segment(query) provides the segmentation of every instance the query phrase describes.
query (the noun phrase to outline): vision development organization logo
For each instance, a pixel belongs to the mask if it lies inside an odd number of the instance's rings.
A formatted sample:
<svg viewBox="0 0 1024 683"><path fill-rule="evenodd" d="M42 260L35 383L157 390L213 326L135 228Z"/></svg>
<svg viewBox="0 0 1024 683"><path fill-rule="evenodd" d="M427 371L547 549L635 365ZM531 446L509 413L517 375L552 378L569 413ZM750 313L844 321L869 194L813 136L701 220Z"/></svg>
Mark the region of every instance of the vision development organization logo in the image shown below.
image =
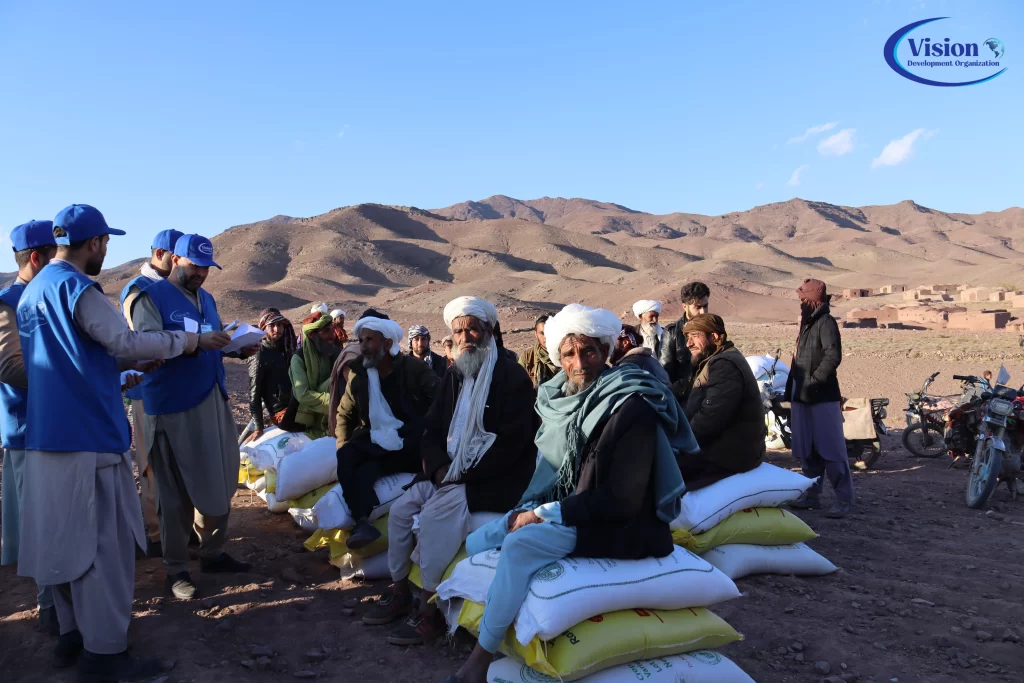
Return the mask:
<svg viewBox="0 0 1024 683"><path fill-rule="evenodd" d="M1007 70L1002 60L1006 50L1004 43L999 38L991 37L977 42L959 41L946 36L940 37L923 36L911 39L910 34L921 27L950 17L936 17L915 22L902 27L889 37L883 49L885 61L900 76L924 85L944 87L953 87L981 84L996 78Z"/></svg>

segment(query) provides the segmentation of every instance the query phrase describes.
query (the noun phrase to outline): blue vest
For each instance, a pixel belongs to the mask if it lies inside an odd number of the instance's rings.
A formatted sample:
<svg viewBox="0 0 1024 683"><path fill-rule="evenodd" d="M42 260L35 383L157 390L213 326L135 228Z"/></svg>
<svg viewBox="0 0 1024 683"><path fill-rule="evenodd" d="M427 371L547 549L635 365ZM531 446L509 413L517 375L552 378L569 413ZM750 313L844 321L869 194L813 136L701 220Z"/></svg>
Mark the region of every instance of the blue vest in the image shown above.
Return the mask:
<svg viewBox="0 0 1024 683"><path fill-rule="evenodd" d="M123 289L121 293L119 302L123 311L125 301L130 291L133 286L137 287L141 292L145 292L150 285L157 281L145 275L140 274L133 278ZM140 401L144 398L141 384L124 393L126 397L132 400ZM145 375L143 383L148 380L149 375Z"/></svg>
<svg viewBox="0 0 1024 683"><path fill-rule="evenodd" d="M104 347L81 333L74 321L74 314L80 295L90 287L101 287L66 261L55 260L48 264L25 288L18 306L18 326L29 386L36 388L29 392L25 417L25 449L64 452L70 451L127 452L130 444L130 431L123 404L118 362Z"/></svg>
<svg viewBox="0 0 1024 683"><path fill-rule="evenodd" d="M4 383L0 383L0 434L5 449L24 450L25 416L27 397L27 390ZM14 311L16 317L20 296L27 285L16 282L0 291L0 301L10 306Z"/></svg>
<svg viewBox="0 0 1024 683"><path fill-rule="evenodd" d="M199 350L196 354L189 356L182 355L169 360L150 374L142 386L146 415L158 415L182 412L199 405L216 385L226 401L228 396L225 385L225 374L221 351ZM198 292L202 313L167 279L149 285L146 291L161 315L164 331L184 331L184 318L190 318L201 325L209 325L212 330L222 330L221 323L213 297L202 288Z"/></svg>

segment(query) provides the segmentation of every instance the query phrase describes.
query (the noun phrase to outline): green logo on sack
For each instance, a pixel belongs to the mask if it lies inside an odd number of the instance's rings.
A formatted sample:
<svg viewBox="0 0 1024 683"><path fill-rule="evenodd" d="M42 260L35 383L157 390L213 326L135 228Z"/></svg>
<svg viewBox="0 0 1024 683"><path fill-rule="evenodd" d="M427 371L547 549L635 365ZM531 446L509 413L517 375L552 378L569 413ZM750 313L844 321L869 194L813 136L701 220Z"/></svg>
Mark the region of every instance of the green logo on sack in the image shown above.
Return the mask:
<svg viewBox="0 0 1024 683"><path fill-rule="evenodd" d="M521 668L520 673L520 677L524 683L551 683L557 681L558 679L553 678L534 670L524 664Z"/></svg>
<svg viewBox="0 0 1024 683"><path fill-rule="evenodd" d="M279 449L283 449L290 440L291 437L286 436L281 439L277 444L277 448Z"/></svg>
<svg viewBox="0 0 1024 683"><path fill-rule="evenodd" d="M533 581L550 582L555 581L565 574L565 568L558 562L554 562L539 570L534 577Z"/></svg>
<svg viewBox="0 0 1024 683"><path fill-rule="evenodd" d="M721 663L722 657L715 652L706 650L688 653L692 657L703 663L710 665L717 665Z"/></svg>

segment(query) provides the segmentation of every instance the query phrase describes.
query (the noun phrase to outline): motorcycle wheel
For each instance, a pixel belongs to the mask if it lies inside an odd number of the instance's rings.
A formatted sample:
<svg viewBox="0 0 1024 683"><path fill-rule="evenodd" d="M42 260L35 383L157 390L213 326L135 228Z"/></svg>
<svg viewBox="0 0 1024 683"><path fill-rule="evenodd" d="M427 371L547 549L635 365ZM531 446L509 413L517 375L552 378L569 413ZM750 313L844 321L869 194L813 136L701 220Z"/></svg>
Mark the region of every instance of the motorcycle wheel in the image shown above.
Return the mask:
<svg viewBox="0 0 1024 683"><path fill-rule="evenodd" d="M941 456L946 450L945 444L942 433L933 425L926 423L924 425L916 424L903 432L902 441L904 448L912 454L919 457L934 458Z"/></svg>
<svg viewBox="0 0 1024 683"><path fill-rule="evenodd" d="M976 456L967 481L965 493L966 506L972 509L979 509L983 507L997 486L1002 467L1001 454L991 443L985 443Z"/></svg>

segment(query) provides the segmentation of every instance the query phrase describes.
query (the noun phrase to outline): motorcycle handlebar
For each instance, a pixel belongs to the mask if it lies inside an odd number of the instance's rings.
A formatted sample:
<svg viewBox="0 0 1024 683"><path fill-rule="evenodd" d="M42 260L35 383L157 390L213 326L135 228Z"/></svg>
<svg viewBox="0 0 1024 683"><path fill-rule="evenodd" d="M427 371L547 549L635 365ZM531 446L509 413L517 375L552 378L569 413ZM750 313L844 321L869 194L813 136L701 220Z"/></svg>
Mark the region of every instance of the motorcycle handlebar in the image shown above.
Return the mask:
<svg viewBox="0 0 1024 683"><path fill-rule="evenodd" d="M976 381L979 379L974 376L952 375L953 379L961 381Z"/></svg>

